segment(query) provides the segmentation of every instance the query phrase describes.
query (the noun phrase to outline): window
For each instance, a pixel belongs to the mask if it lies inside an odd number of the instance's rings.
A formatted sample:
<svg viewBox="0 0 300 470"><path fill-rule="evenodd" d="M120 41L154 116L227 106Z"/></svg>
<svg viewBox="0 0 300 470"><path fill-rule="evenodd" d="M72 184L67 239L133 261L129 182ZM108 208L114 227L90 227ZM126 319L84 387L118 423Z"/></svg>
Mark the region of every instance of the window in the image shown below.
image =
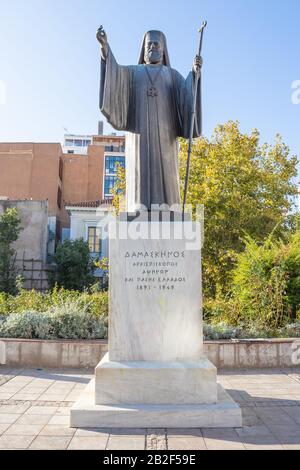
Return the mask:
<svg viewBox="0 0 300 470"><path fill-rule="evenodd" d="M115 185L117 180L117 177L115 176L105 176L104 189L104 197L107 198L112 197L111 191Z"/></svg>
<svg viewBox="0 0 300 470"><path fill-rule="evenodd" d="M74 154L74 150L68 150L68 154Z"/></svg>
<svg viewBox="0 0 300 470"><path fill-rule="evenodd" d="M89 248L91 253L95 253L100 254L101 252L101 240L100 229L96 227L88 227L88 240Z"/></svg>
<svg viewBox="0 0 300 470"><path fill-rule="evenodd" d="M108 175L116 175L117 171L117 166L118 164L124 168L125 168L125 157L123 156L106 156L105 159L105 174Z"/></svg>

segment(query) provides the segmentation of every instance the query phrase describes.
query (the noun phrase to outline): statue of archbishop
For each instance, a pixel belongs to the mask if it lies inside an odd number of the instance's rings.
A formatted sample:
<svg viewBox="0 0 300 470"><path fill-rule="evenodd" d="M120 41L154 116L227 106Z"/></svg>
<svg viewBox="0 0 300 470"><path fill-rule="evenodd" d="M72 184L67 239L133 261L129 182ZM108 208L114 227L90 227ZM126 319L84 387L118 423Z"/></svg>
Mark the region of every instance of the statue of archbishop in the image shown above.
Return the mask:
<svg viewBox="0 0 300 470"><path fill-rule="evenodd" d="M128 132L126 139L127 206L129 212L145 208L149 210L155 206L170 208L175 205L180 206L180 196L178 162L178 137L189 138L193 98L193 93L197 92L197 100L194 130L194 137L201 136L201 92L200 79L195 91L195 75L201 73L202 58L196 55L192 70L185 80L175 69L171 69L165 35L159 31L150 31L144 34L138 65L122 66L117 63L108 43L106 34L102 25L97 32L97 38L101 45L101 65L100 110L115 129Z"/></svg>

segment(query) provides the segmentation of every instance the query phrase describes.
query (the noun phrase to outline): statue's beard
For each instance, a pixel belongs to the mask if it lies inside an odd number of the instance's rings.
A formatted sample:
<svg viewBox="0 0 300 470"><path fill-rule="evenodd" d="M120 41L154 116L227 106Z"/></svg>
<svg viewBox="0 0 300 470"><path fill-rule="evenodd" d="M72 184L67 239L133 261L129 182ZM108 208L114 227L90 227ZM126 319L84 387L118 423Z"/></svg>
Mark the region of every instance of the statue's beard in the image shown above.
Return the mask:
<svg viewBox="0 0 300 470"><path fill-rule="evenodd" d="M161 52L153 50L146 53L146 62L151 64L161 63L162 61L162 56Z"/></svg>

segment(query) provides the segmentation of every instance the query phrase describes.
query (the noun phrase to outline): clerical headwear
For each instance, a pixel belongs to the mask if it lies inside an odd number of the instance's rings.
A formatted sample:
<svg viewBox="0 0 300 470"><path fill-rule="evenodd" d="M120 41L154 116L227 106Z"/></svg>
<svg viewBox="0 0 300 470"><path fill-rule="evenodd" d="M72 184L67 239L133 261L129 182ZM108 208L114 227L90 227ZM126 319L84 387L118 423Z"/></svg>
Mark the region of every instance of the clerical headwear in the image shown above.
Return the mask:
<svg viewBox="0 0 300 470"><path fill-rule="evenodd" d="M164 53L163 54L163 65L170 67L170 62L168 53L167 44L166 38L163 32L155 30L150 30L144 34L141 50L138 64L145 64L145 58L144 60L145 52L145 46L146 38L150 36L154 41L158 41L162 42L163 46Z"/></svg>

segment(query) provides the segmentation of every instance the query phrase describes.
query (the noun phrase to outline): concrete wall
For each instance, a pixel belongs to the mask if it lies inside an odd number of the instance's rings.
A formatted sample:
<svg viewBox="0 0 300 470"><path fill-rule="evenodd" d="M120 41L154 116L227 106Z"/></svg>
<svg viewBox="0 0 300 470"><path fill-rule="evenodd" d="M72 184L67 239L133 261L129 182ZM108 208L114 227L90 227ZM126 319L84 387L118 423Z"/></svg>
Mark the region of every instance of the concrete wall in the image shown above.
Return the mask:
<svg viewBox="0 0 300 470"><path fill-rule="evenodd" d="M0 364L15 367L34 367L79 368L84 367L93 369L108 350L107 340L83 341L76 341L60 340L54 341L7 339L0 339ZM300 339L270 339L272 340L226 341L204 341L204 353L217 368L252 368L256 369L265 368L300 367Z"/></svg>
<svg viewBox="0 0 300 470"><path fill-rule="evenodd" d="M17 253L17 259L22 260L23 258L28 259L40 260L46 263L48 230L48 201L42 201L18 200L0 201L0 215L8 208L16 208L21 219L21 225L22 229L20 233L19 239L15 242L13 246Z"/></svg>

